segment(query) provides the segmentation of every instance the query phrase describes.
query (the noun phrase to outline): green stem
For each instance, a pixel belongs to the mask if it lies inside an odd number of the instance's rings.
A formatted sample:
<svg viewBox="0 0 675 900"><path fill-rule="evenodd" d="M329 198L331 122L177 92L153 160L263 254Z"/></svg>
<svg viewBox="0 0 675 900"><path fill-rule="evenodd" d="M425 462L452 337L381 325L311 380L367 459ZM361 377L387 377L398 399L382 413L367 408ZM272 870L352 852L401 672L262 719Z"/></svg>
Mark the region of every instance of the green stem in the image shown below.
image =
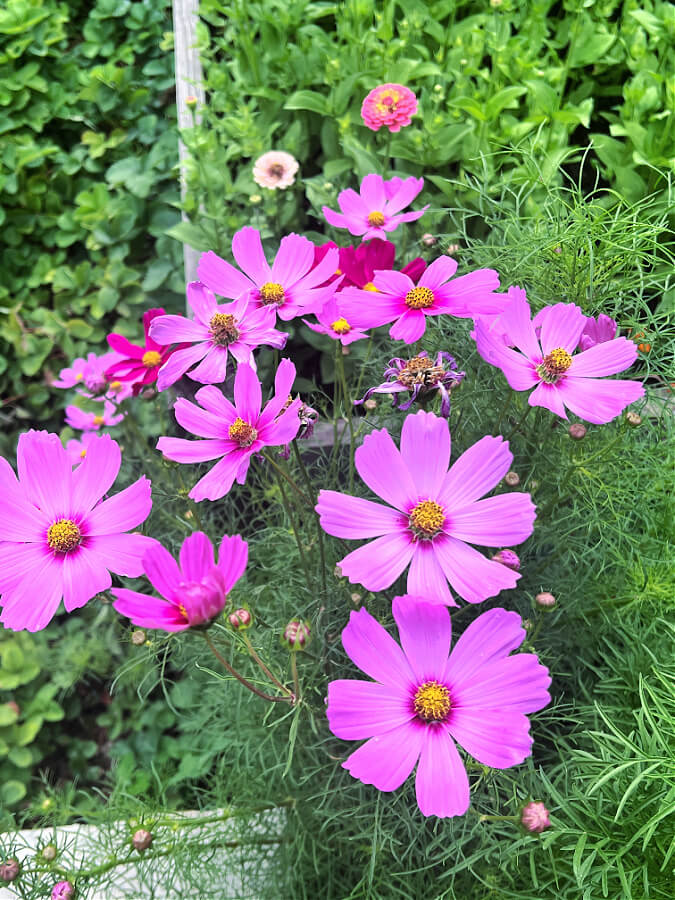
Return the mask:
<svg viewBox="0 0 675 900"><path fill-rule="evenodd" d="M326 595L327 591L325 549L323 539L323 530L321 526L318 514L315 514L315 520L320 558L321 583L323 594ZM310 494L313 492L313 487L308 473L303 461L297 444L297 440L293 438L292 445L293 451L301 473L304 482Z"/></svg>
<svg viewBox="0 0 675 900"><path fill-rule="evenodd" d="M515 434L519 432L521 427L534 407L528 405L527 408L509 434L507 438L510 441Z"/></svg>
<svg viewBox="0 0 675 900"><path fill-rule="evenodd" d="M346 416L349 430L350 438L349 477L349 491L353 493L354 475L354 465L355 439L352 415L352 411L353 405L350 398L346 380L343 357L342 358L341 349L336 349L336 361L341 383ZM339 348L339 342L336 342Z"/></svg>
<svg viewBox="0 0 675 900"><path fill-rule="evenodd" d="M279 473L275 473L282 500L282 504L288 516L294 536L308 585L311 580L310 571L304 550L301 542L299 533L291 507L283 486L283 482L280 477ZM280 472L284 470L279 469Z"/></svg>
<svg viewBox="0 0 675 900"><path fill-rule="evenodd" d="M262 455L267 462L274 468L277 475L283 477L288 482L295 492L303 501L307 505L313 509L314 503L304 493L298 486L296 483L280 465L266 452L262 451Z"/></svg>
<svg viewBox="0 0 675 900"><path fill-rule="evenodd" d="M291 665L294 684L295 694L295 703L297 704L300 699L300 694L299 679L297 665L297 652L292 652L291 659Z"/></svg>
<svg viewBox="0 0 675 900"><path fill-rule="evenodd" d="M219 652L212 641L207 632L202 632L205 640L214 655L225 669L243 685L255 694L264 699L271 702L288 702L289 697L273 697L261 691L234 669L224 658Z"/></svg>
<svg viewBox="0 0 675 900"><path fill-rule="evenodd" d="M374 338L371 334L370 340L369 338L367 353L363 363L361 369L357 383L356 392L357 397L360 397L362 381L370 358L374 343Z"/></svg>
<svg viewBox="0 0 675 900"><path fill-rule="evenodd" d="M243 633L243 639L252 658L258 665L267 677L278 687L287 694L292 695L290 689L285 686L275 677L256 652L247 634Z"/></svg>

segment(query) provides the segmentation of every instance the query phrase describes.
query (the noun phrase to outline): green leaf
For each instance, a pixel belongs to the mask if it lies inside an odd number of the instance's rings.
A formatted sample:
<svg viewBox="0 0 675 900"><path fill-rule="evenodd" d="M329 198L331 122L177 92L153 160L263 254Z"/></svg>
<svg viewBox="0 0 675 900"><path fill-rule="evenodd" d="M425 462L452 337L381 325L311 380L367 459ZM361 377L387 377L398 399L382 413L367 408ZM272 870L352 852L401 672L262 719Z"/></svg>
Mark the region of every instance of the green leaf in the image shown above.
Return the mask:
<svg viewBox="0 0 675 900"><path fill-rule="evenodd" d="M493 119L497 117L503 109L510 108L518 108L517 98L521 96L527 92L527 88L522 85L512 85L501 90L489 99L486 105L486 114L488 119Z"/></svg>
<svg viewBox="0 0 675 900"><path fill-rule="evenodd" d="M0 785L0 799L1 803L7 806L11 806L23 799L27 792L24 784L15 780L8 780Z"/></svg>
<svg viewBox="0 0 675 900"><path fill-rule="evenodd" d="M18 714L14 708L7 703L0 704L0 727L9 726L18 720Z"/></svg>
<svg viewBox="0 0 675 900"><path fill-rule="evenodd" d="M588 35L585 31L573 41L568 57L568 65L572 68L584 67L601 61L616 39L616 35L612 35L605 30L599 30Z"/></svg>
<svg viewBox="0 0 675 900"><path fill-rule="evenodd" d="M13 747L8 754L8 759L15 765L20 768L25 768L31 765L33 759L33 755L30 749L26 747Z"/></svg>
<svg viewBox="0 0 675 900"><path fill-rule="evenodd" d="M284 109L292 110L297 109L313 111L322 115L329 115L328 99L323 95L313 91L307 90L300 90L291 95L284 105Z"/></svg>
<svg viewBox="0 0 675 900"><path fill-rule="evenodd" d="M200 227L189 222L181 222L166 231L167 235L181 242L192 246L195 250L204 251L211 249L212 243L208 236Z"/></svg>
<svg viewBox="0 0 675 900"><path fill-rule="evenodd" d="M173 268L173 264L171 260L159 259L153 262L149 267L143 280L141 286L146 291L152 291L159 287L164 281Z"/></svg>

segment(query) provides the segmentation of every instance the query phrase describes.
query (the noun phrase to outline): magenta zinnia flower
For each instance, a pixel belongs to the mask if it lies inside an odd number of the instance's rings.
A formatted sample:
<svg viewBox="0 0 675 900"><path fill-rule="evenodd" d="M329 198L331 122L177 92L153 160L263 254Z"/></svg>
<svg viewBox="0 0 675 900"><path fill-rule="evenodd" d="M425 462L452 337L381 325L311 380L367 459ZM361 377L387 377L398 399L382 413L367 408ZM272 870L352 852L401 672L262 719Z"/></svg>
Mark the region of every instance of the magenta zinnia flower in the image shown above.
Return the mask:
<svg viewBox="0 0 675 900"><path fill-rule="evenodd" d="M195 532L184 541L180 553L180 567L162 544L157 544L147 552L143 560L143 569L151 584L164 600L128 589L113 589L115 611L130 619L136 625L143 628L156 628L171 632L183 631L193 626L211 622L225 607L230 590L243 573L248 560L248 545L239 535L222 537L217 564L215 564L213 546L204 532Z"/></svg>
<svg viewBox="0 0 675 900"><path fill-rule="evenodd" d="M214 295L204 284L193 282L188 285L187 292L188 302L195 316L191 319L178 315L164 315L155 319L150 326L151 337L161 345L169 345L180 341L194 344L173 353L159 371L158 388L162 392L186 373L191 379L206 384L223 382L226 377L228 351L239 362L244 362L255 367L252 356L253 350L262 345L283 348L288 335L275 329L276 314L272 308L255 309L245 293L234 303L218 305ZM200 364L188 371L196 363Z"/></svg>
<svg viewBox="0 0 675 900"><path fill-rule="evenodd" d="M151 323L157 318L165 315L165 310L161 308L153 308L145 312L143 316L143 323L145 340L143 346L133 344L126 338L120 334L114 333L108 335L107 340L112 349L119 355L118 361L108 368L106 373L108 377L133 383L133 394L137 395L143 387L155 382L160 368L167 360L173 351L157 343L149 334Z"/></svg>
<svg viewBox="0 0 675 900"><path fill-rule="evenodd" d="M20 435L17 452L18 482L8 462L0 458L0 566L0 590L3 608L0 620L9 629L36 631L46 627L63 599L67 613L81 607L95 595L111 586L110 572L135 577L142 573L142 557L155 541L140 534L125 534L146 519L151 509L150 481L144 477L114 496L102 501L116 479L122 461L118 444L105 434L89 444L84 461L73 470L70 460L57 435L41 431L30 431Z"/></svg>
<svg viewBox="0 0 675 900"><path fill-rule="evenodd" d="M271 268L265 258L259 231L249 225L235 233L232 243L233 255L243 273L211 251L202 255L198 267L198 279L219 296L237 299L248 293L254 308L273 308L282 320L289 320L298 315L318 311L335 292L335 284L324 284L338 267L338 251L330 248L319 265L314 266L315 247L309 239L293 233L284 237Z"/></svg>
<svg viewBox="0 0 675 900"><path fill-rule="evenodd" d="M409 344L418 340L425 332L427 316L435 316L448 313L460 317L469 317L482 313L494 313L502 311L508 302L508 295L493 293L499 285L499 277L493 269L479 269L450 281L457 269L456 261L447 257L439 257L425 269L416 285L408 275L393 271L376 271L373 282L376 292L348 288L341 292L340 299L345 317L359 328L372 328L394 321L389 333L393 340L402 340Z"/></svg>
<svg viewBox="0 0 675 900"><path fill-rule="evenodd" d="M422 351L412 359L395 358L391 360L384 372L385 381L378 386L369 389L361 400L355 401L356 405L361 404L375 393L384 393L392 395L392 402L397 409L406 412L420 396L427 398L429 394L438 391L441 398L440 415L447 419L450 413L450 391L461 383L466 373L458 371L453 357L447 352L439 351L433 360L426 351ZM397 395L408 392L410 396L397 405Z"/></svg>
<svg viewBox="0 0 675 900"><path fill-rule="evenodd" d="M519 615L499 608L483 613L464 631L450 654L451 624L448 610L423 601L425 597L405 596L393 598L393 614L398 627L401 647L364 608L352 613L341 638L349 658L374 681L340 680L329 683L327 716L332 733L345 740L369 739L342 763L352 776L383 791L394 791L403 784L417 763L416 796L422 815L443 818L465 814L469 805L469 781L454 741L482 764L500 770L522 763L531 753L532 739L526 714L540 710L550 702L548 670L530 652L509 656L526 638Z"/></svg>
<svg viewBox="0 0 675 900"><path fill-rule="evenodd" d="M266 446L278 446L290 442L296 435L300 427L298 412L301 402L299 398L290 403L283 414L279 415L288 398L296 373L295 367L289 359L283 359L278 367L275 379L275 395L261 411L261 384L250 365L240 364L236 373L234 385L234 406L214 385L201 388L194 396L199 406L179 397L174 406L177 421L186 430L207 440L195 441L170 437L160 437L157 447L167 458L180 463L196 463L220 458L219 462L191 489L189 496L197 501L205 499L217 500L229 492L235 479L241 485L245 481L252 455Z"/></svg>
<svg viewBox="0 0 675 900"><path fill-rule="evenodd" d="M362 104L361 113L365 125L373 131L377 131L383 126L387 127L390 132L399 132L400 128L411 124L411 118L417 111L417 98L413 91L403 85L392 83L386 83L373 88L364 99Z"/></svg>
<svg viewBox="0 0 675 900"><path fill-rule="evenodd" d="M421 411L404 419L400 452L386 429L372 431L355 452L356 469L372 491L387 501L388 506L334 491L321 490L316 508L323 529L333 536L350 539L375 538L337 563L344 576L374 592L389 588L409 565L407 592L425 597L429 602L457 606L448 587L448 581L459 596L472 603L480 602L516 585L520 574L484 557L468 543L491 547L522 543L533 531L535 508L528 493L512 492L485 499L478 499L497 485L511 467L513 457L504 438L486 436L464 452L448 471L451 443L447 422L431 413Z"/></svg>
<svg viewBox="0 0 675 900"><path fill-rule="evenodd" d="M607 423L620 414L625 407L644 395L644 387L637 382L626 380L601 381L600 378L623 371L635 361L638 353L634 343L622 337L600 343L573 356L587 320L580 308L572 304L559 303L547 308L547 314L540 318L541 332L538 339L532 322L529 305L522 291L508 306L500 318L500 326L514 350L497 337L480 321L476 322L476 340L479 353L486 361L502 370L510 386L515 390L535 388L528 397L529 406L543 406L567 420L566 408L584 420L597 424Z"/></svg>
<svg viewBox="0 0 675 900"><path fill-rule="evenodd" d="M421 210L404 213L399 212L410 204L423 188L423 179L411 177L404 179L396 177L385 181L379 174L369 174L362 180L359 195L352 189L343 190L337 198L341 213L337 213L326 206L322 206L322 211L328 223L338 228L347 228L352 235L363 235L363 239L376 238L386 239L386 233L394 231L401 223L413 221L419 219L427 209L428 205Z"/></svg>
<svg viewBox="0 0 675 900"><path fill-rule="evenodd" d="M96 431L104 427L112 427L120 423L124 417L124 413L117 413L117 407L114 403L104 400L101 411L94 412L86 411L74 405L67 406L65 410L65 421L71 428L84 431Z"/></svg>

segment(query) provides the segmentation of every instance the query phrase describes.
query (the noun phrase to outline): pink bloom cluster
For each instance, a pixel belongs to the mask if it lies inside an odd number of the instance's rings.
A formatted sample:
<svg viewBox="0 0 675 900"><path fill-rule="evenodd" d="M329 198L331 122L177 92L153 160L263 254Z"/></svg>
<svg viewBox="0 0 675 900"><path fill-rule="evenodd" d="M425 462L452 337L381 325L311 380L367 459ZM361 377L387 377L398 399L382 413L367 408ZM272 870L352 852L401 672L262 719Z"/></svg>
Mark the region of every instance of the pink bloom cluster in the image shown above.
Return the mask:
<svg viewBox="0 0 675 900"><path fill-rule="evenodd" d="M411 118L417 111L417 99L413 91L403 85L391 83L387 83L378 86L370 91L364 99L361 110L361 114L365 125L373 131L377 131L383 126L388 128L390 132L398 132L400 128L411 124Z"/></svg>

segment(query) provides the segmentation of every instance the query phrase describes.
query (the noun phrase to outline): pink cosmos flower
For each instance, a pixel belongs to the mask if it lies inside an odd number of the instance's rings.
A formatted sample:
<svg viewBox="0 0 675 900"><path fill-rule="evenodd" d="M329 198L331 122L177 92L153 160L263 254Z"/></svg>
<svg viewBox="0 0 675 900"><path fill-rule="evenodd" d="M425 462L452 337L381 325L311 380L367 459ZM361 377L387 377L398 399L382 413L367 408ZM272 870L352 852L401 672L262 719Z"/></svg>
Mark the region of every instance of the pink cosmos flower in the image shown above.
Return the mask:
<svg viewBox="0 0 675 900"><path fill-rule="evenodd" d="M355 247L351 245L339 248L333 241L315 247L315 266L319 263L330 248L338 248L339 256L338 268L329 280L333 281L341 277L340 290L352 286L369 290L375 290L372 280L375 270L393 269L395 254L395 244L378 239L372 239ZM426 267L426 261L420 257L416 257L404 266L401 271L417 282Z"/></svg>
<svg viewBox="0 0 675 900"><path fill-rule="evenodd" d="M404 179L396 177L386 181L378 174L368 174L362 181L359 195L352 189L342 190L337 199L342 213L338 213L325 206L321 209L328 223L338 228L347 228L352 235L363 235L363 239L376 238L386 239L386 233L393 231L402 223L419 219L429 206L427 204L422 210L399 214L401 210L410 204L423 188L423 179L411 177Z"/></svg>
<svg viewBox="0 0 675 900"><path fill-rule="evenodd" d="M248 560L248 545L239 535L222 537L217 564L215 563L213 545L204 532L195 532L186 539L180 550L180 567L169 552L159 543L147 552L143 560L143 570L154 588L165 600L127 589L113 589L115 610L141 628L154 628L175 632L211 622L225 607L229 591L243 573Z"/></svg>
<svg viewBox="0 0 675 900"><path fill-rule="evenodd" d="M391 360L384 372L385 381L378 386L368 389L362 399L355 401L355 405L362 404L375 393L391 394L394 407L402 411L407 411L420 395L426 399L432 393L438 391L441 398L440 415L448 420L450 413L450 391L459 385L465 376L464 372L457 371L456 360L446 351L439 351L433 360L426 351L422 351L412 359L395 358ZM397 396L401 393L409 393L409 398L400 400L397 406Z"/></svg>
<svg viewBox="0 0 675 900"><path fill-rule="evenodd" d="M117 352L112 351L99 356L95 353L89 353L86 359L82 358L75 359L71 365L61 370L58 378L51 382L52 386L61 389L67 389L75 387L78 393L88 398L99 398L114 399L119 402L132 394L131 390L126 388L119 380L107 378L107 369L122 358Z"/></svg>
<svg viewBox="0 0 675 900"><path fill-rule="evenodd" d="M115 404L106 400L103 404L102 412L92 412L86 411L74 405L67 406L65 410L65 422L72 428L85 431L98 430L102 427L111 427L120 423L124 417L123 413L117 413L117 408Z"/></svg>
<svg viewBox="0 0 675 900"><path fill-rule="evenodd" d="M362 104L361 113L365 126L374 131L378 131L382 126L386 126L390 132L399 132L400 128L411 124L411 118L417 111L417 98L413 91L403 85L387 83L378 86L369 92Z"/></svg>
<svg viewBox="0 0 675 900"><path fill-rule="evenodd" d="M172 352L168 347L163 347L150 337L149 330L152 322L157 318L165 315L165 310L161 308L153 308L145 312L143 316L143 323L145 339L143 346L133 344L126 338L119 334L113 333L107 336L108 343L120 358L106 370L107 378L115 378L121 381L132 382L132 390L134 395L138 394L144 386L155 383L160 368L168 359Z"/></svg>
<svg viewBox="0 0 675 900"><path fill-rule="evenodd" d="M151 509L150 481L144 477L114 496L102 501L116 479L122 461L119 445L105 434L90 443L84 461L73 470L70 460L57 435L41 431L30 431L20 436L17 450L18 482L9 463L0 457L0 588L3 609L0 621L9 629L37 631L45 627L53 617L62 598L67 612L84 606L94 595L111 587L111 572L134 577L141 574L143 556L155 541L140 534L125 534L146 519Z"/></svg>
<svg viewBox="0 0 675 900"><path fill-rule="evenodd" d="M90 444L98 439L99 435L94 431L89 431L83 433L80 439L71 439L66 444L66 451L72 466L81 464L86 455Z"/></svg>
<svg viewBox="0 0 675 900"><path fill-rule="evenodd" d="M222 383L226 378L228 352L239 362L244 362L254 367L252 351L262 345L284 348L288 335L275 329L276 315L274 309L267 307L255 309L245 293L234 303L219 305L214 295L204 284L193 282L188 285L187 292L188 302L194 314L192 319L178 315L163 315L155 318L150 326L150 337L162 346L182 341L185 348L176 350L160 369L157 385L161 392L187 373L190 378L201 383ZM188 371L196 363L200 364ZM193 345L185 347L188 342Z"/></svg>
<svg viewBox="0 0 675 900"><path fill-rule="evenodd" d="M301 402L299 398L290 403L283 414L279 415L288 398L296 373L295 367L289 359L283 359L278 367L275 379L275 395L261 411L261 385L253 369L247 364L239 364L234 383L234 405L214 386L203 387L194 395L198 405L181 398L176 401L174 408L177 421L184 429L205 439L197 441L170 437L160 437L157 447L167 458L180 463L192 463L218 459L219 461L191 490L189 496L196 501L205 499L216 500L228 493L236 479L239 484L244 484L252 456L266 446L278 446L290 442L296 435L300 426L298 413Z"/></svg>
<svg viewBox="0 0 675 900"><path fill-rule="evenodd" d="M638 352L634 343L622 337L601 343L573 356L587 321L581 309L573 304L554 304L541 320L541 335L537 337L531 318L530 307L524 295L514 299L500 317L500 324L514 350L495 337L480 320L476 324L476 340L479 353L491 365L501 368L510 386L515 390L526 390L535 387L527 399L530 406L543 406L567 420L566 408L584 420L597 424L607 423L620 414L625 407L644 395L644 387L637 382L626 380L601 381L600 378L623 371L635 361Z"/></svg>
<svg viewBox="0 0 675 900"><path fill-rule="evenodd" d="M526 714L540 710L550 702L548 671L531 652L509 656L523 641L526 634L518 614L499 608L482 613L463 633L450 654L451 622L447 609L425 602L425 598L407 595L393 598L393 613L399 632L401 647L364 608L352 613L341 638L349 658L373 680L339 680L329 683L327 715L332 733L345 740L368 739L341 764L353 777L382 791L394 791L405 782L417 762L416 797L423 816L451 817L465 814L470 802L468 777L454 741L486 767L504 769L522 763L531 753L532 739Z"/></svg>
<svg viewBox="0 0 675 900"><path fill-rule="evenodd" d="M302 322L313 331L326 335L334 340L338 340L345 346L359 339L367 338L368 334L353 326L342 314L338 298L331 298L324 307L321 313L316 314L319 324L314 324L303 318Z"/></svg>
<svg viewBox="0 0 675 900"><path fill-rule="evenodd" d="M582 351L589 349L597 344L606 342L615 338L617 329L617 323L610 317L604 314L599 314L597 319L591 316L587 317L579 342L578 349Z"/></svg>
<svg viewBox="0 0 675 900"><path fill-rule="evenodd" d="M324 531L336 537L350 539L375 538L337 563L344 576L374 592L389 588L408 566L407 592L425 597L429 602L456 606L447 582L466 602L477 603L515 586L520 574L486 558L468 543L489 547L519 544L532 534L536 510L528 493L512 492L485 499L478 499L498 484L511 466L513 458L503 438L486 436L464 452L448 471L451 443L447 422L431 413L421 411L404 419L400 452L386 429L372 431L355 452L356 469L372 491L384 499L389 506L334 491L321 490L316 508Z"/></svg>
<svg viewBox="0 0 675 900"><path fill-rule="evenodd" d="M479 269L450 281L457 269L456 261L447 257L439 257L426 268L416 285L408 275L393 271L376 271L373 282L376 293L349 288L341 292L340 299L345 317L356 326L364 329L394 322L389 332L391 339L414 343L425 333L426 317L449 313L458 317L469 317L482 313L493 314L501 311L509 301L507 295L493 292L499 285L499 277L493 269Z"/></svg>
<svg viewBox="0 0 675 900"><path fill-rule="evenodd" d="M249 225L235 233L232 243L233 255L243 273L211 251L202 255L198 267L198 279L206 286L220 296L237 299L248 293L254 308L273 308L282 320L289 320L302 313L307 314L321 309L323 305L335 292L336 283L325 285L326 281L338 267L338 250L329 250L319 265L314 267L314 245L306 238L294 233L283 238L271 268L264 255L259 231Z"/></svg>
<svg viewBox="0 0 675 900"><path fill-rule="evenodd" d="M253 179L259 186L270 189L285 189L294 183L299 166L297 160L289 153L282 151L269 151L255 161L253 169Z"/></svg>

